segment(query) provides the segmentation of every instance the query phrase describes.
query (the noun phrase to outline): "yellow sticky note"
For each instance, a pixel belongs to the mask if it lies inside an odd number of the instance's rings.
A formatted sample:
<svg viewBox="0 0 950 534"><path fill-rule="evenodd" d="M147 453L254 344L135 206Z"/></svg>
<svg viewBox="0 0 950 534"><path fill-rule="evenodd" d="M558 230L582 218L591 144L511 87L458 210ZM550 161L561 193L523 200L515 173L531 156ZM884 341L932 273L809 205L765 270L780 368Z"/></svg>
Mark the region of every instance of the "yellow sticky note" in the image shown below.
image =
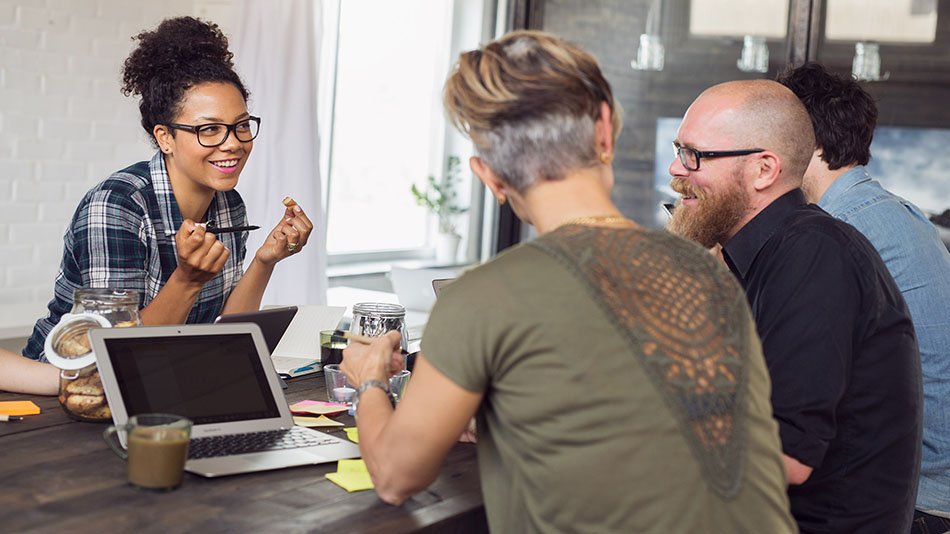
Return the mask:
<svg viewBox="0 0 950 534"><path fill-rule="evenodd" d="M370 476L363 460L340 460L338 463L338 471L334 473L327 473L325 477L349 492L373 489L374 487Z"/></svg>
<svg viewBox="0 0 950 534"><path fill-rule="evenodd" d="M337 472L340 473L368 473L368 470L363 459L342 459L338 461Z"/></svg>
<svg viewBox="0 0 950 534"><path fill-rule="evenodd" d="M295 413L307 413L315 415L330 415L343 413L347 412L348 407L344 406L320 405L315 405L313 406L297 407L291 406L292 411Z"/></svg>
<svg viewBox="0 0 950 534"><path fill-rule="evenodd" d="M30 415L40 414L41 410L33 401L2 401L0 404L0 414L15 416Z"/></svg>
<svg viewBox="0 0 950 534"><path fill-rule="evenodd" d="M348 428L344 428L345 433L350 440L355 443L359 443L359 438L358 429L355 427L350 427Z"/></svg>
<svg viewBox="0 0 950 534"><path fill-rule="evenodd" d="M333 420L323 415L317 417L295 416L293 418L295 424L299 426L311 428L316 427L342 427L344 424Z"/></svg>

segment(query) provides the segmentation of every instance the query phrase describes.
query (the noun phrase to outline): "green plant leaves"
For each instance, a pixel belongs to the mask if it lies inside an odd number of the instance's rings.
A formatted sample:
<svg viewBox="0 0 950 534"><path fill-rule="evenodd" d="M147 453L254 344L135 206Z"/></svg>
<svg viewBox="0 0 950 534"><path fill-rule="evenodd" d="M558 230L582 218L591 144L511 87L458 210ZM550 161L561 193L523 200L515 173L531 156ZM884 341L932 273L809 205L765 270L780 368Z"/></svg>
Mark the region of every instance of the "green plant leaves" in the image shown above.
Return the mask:
<svg viewBox="0 0 950 534"><path fill-rule="evenodd" d="M465 213L469 208L458 205L456 188L461 184L462 178L460 174L460 157L451 154L447 159L446 172L441 182L431 175L427 177L425 191L413 183L410 190L418 205L426 207L430 212L439 218L440 231L444 233L454 233L454 224L452 220L452 216Z"/></svg>

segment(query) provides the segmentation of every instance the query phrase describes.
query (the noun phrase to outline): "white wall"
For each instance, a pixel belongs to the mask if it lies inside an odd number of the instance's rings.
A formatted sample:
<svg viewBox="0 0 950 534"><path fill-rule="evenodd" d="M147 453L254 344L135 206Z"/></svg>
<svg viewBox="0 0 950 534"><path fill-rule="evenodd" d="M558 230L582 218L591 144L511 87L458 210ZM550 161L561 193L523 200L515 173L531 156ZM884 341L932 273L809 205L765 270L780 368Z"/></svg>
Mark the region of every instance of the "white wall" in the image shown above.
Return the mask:
<svg viewBox="0 0 950 534"><path fill-rule="evenodd" d="M192 14L218 22L227 34L230 0L0 0L0 338L22 336L45 310L61 258L63 233L83 192L114 171L151 156L152 149L139 123L138 100L121 95L120 65L135 44L130 37L146 29L152 29L165 17Z"/></svg>

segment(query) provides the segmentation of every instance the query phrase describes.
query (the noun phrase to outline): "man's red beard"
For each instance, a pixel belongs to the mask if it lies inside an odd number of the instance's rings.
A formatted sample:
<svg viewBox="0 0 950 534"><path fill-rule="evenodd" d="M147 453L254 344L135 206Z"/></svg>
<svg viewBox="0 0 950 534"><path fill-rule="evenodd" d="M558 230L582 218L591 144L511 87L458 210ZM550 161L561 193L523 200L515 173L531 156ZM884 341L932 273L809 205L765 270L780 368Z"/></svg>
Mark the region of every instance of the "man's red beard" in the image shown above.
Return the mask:
<svg viewBox="0 0 950 534"><path fill-rule="evenodd" d="M709 194L691 186L687 181L681 178L673 178L670 186L684 197L695 197L697 202L690 205L684 205L681 199L676 201L676 207L668 224L667 229L675 234L698 243L707 248L724 243L730 236L732 230L748 211L750 202L749 197L738 176L728 177L728 186L719 193Z"/></svg>

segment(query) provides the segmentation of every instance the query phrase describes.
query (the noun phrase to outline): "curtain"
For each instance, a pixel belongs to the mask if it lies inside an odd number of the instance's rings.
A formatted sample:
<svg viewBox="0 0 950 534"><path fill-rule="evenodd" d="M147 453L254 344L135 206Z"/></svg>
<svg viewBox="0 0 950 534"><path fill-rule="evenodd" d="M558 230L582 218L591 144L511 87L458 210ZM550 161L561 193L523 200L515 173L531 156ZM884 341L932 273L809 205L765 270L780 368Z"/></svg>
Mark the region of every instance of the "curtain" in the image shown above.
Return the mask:
<svg viewBox="0 0 950 534"><path fill-rule="evenodd" d="M315 226L305 249L277 264L264 296L263 304L325 304L327 287L326 264L326 232L321 201L317 112L318 37L315 29L319 27L320 3L307 0L233 0L231 48L236 67L250 93L249 112L262 118L260 133L242 175L238 189L246 203L250 223L260 225L263 229L249 233L247 265L271 228L276 225L284 209L280 201L286 196L292 196L304 210Z"/></svg>

